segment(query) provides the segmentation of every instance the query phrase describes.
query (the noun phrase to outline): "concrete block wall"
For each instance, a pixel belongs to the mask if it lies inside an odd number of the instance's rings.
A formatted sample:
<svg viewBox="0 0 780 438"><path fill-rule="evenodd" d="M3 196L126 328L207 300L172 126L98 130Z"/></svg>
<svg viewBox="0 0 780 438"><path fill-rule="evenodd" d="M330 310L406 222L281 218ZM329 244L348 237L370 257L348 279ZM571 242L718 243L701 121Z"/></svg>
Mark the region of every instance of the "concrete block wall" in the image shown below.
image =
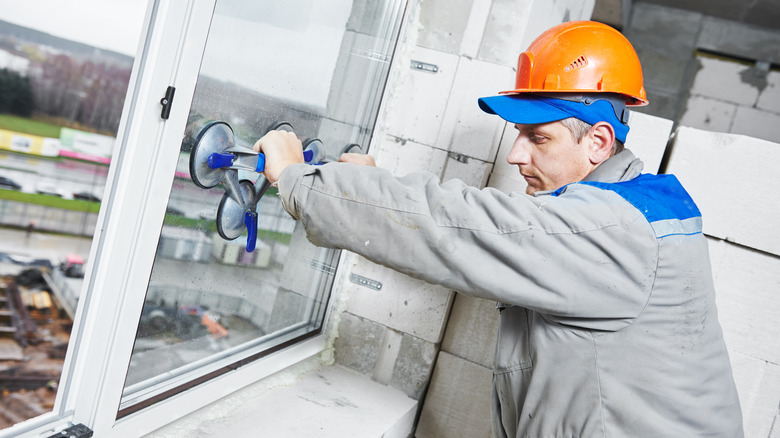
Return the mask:
<svg viewBox="0 0 780 438"><path fill-rule="evenodd" d="M780 105L777 100L780 95L780 71L770 70L769 64L759 65L747 63L727 58L702 55L697 57L699 69L695 74L686 109L680 120L681 125L714 131L748 135L757 138L776 142L780 142L780 132L777 128L780 123Z"/></svg>
<svg viewBox="0 0 780 438"><path fill-rule="evenodd" d="M645 83L651 105L639 111L674 120L676 126L685 126L720 132L736 133L776 142L780 140L780 130L774 129L780 121L780 106L777 102L780 94L780 73L775 66L780 62L780 29L767 28L721 19L695 12L636 1L631 8L631 20L624 33L634 46L643 64Z"/></svg>
<svg viewBox="0 0 780 438"><path fill-rule="evenodd" d="M694 198L702 213L705 234L709 237L711 258L719 312L739 394L745 425L745 436L759 438L780 436L780 339L776 336L780 326L777 316L780 312L780 237L776 232L777 217L780 213L780 200L774 189L780 169L780 144L744 136L704 131L685 127L676 132L667 172L674 173Z"/></svg>
<svg viewBox="0 0 780 438"><path fill-rule="evenodd" d="M477 187L484 187L495 178L500 146L514 139L513 129L496 117L485 114L478 108L477 99L511 87L514 83L517 56L544 29L564 21L589 18L594 1L546 0L429 0L415 5L411 12L415 18L408 26L405 39L396 53L398 69L394 72L380 120L381 135L371 148L378 165L400 175L419 170L432 172L444 180L457 178ZM490 436L489 400L497 315L494 302L457 295L452 291L414 280L350 254L348 259L350 273L382 283L380 291L356 284L345 284L341 292L346 298L334 346L336 362L401 390L414 399L425 400L416 431L416 437ZM502 169L508 180L516 175L516 170Z"/></svg>

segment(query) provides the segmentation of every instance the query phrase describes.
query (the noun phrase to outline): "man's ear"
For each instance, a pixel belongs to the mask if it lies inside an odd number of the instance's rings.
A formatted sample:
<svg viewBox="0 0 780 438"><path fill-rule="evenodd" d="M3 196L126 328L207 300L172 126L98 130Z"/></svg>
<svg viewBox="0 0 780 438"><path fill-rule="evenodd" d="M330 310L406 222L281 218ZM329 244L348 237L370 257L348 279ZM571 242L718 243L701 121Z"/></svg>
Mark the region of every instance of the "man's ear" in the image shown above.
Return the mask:
<svg viewBox="0 0 780 438"><path fill-rule="evenodd" d="M595 165L598 165L607 160L612 155L613 147L615 140L615 134L614 129L608 122L598 122L593 125L588 133L590 140L589 158L591 163Z"/></svg>

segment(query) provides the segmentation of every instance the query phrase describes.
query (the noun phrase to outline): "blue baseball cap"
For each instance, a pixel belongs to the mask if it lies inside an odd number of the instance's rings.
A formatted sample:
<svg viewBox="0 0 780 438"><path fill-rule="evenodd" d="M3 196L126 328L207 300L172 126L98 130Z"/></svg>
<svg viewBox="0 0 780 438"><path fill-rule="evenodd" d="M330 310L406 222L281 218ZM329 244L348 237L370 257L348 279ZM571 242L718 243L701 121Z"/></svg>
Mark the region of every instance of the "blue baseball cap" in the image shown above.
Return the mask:
<svg viewBox="0 0 780 438"><path fill-rule="evenodd" d="M617 102L613 104L612 99L597 98L580 98L576 100L562 99L534 94L512 94L479 98L478 102L481 109L487 113L497 115L509 122L519 124L538 124L547 123L574 117L592 125L601 121L609 123L614 129L616 138L624 143L629 130L627 123L628 110ZM617 113L622 115L618 118Z"/></svg>

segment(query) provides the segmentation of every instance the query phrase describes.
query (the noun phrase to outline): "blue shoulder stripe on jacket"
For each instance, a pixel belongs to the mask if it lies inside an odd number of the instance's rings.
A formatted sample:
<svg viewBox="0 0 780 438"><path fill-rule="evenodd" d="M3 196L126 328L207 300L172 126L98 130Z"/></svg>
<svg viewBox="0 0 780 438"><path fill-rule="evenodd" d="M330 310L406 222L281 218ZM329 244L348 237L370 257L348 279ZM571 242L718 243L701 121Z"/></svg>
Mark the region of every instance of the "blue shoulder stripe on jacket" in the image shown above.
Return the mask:
<svg viewBox="0 0 780 438"><path fill-rule="evenodd" d="M664 174L658 175L643 174L631 180L617 183L609 183L585 181L573 184L583 184L615 192L641 212L654 228L657 238L675 234L696 234L702 232L701 213L691 197L685 190L674 175ZM551 194L556 197L565 191L566 185Z"/></svg>

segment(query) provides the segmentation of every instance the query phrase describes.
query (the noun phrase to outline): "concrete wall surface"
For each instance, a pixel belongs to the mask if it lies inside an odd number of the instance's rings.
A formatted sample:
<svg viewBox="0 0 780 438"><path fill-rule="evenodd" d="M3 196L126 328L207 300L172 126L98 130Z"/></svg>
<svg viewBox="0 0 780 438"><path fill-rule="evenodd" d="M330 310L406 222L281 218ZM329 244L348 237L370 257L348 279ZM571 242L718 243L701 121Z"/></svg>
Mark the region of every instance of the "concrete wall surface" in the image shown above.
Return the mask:
<svg viewBox="0 0 780 438"><path fill-rule="evenodd" d="M712 131L742 134L775 142L780 141L780 131L776 127L780 121L780 99L780 74L776 67L780 60L780 30L777 26L765 27L708 15L714 8L701 1L701 12L638 1L631 9L631 20L624 33L634 46L642 62L646 88L651 105L638 111L674 120L675 125L692 127ZM747 6L734 3L728 7L742 9Z"/></svg>
<svg viewBox="0 0 780 438"><path fill-rule="evenodd" d="M774 437L780 435L780 339L777 335L780 324L777 319L780 309L780 239L776 231L777 216L780 212L780 199L774 189L780 169L780 144L738 135L709 132L690 128L679 128L673 144L667 173L675 174L692 196L702 212L705 233L710 239L710 251L720 319L729 351L743 413L746 437Z"/></svg>
<svg viewBox="0 0 780 438"><path fill-rule="evenodd" d="M415 151L422 160L430 159L428 170L438 174L443 180L458 178L476 187L490 186L507 191L524 190L525 182L505 160L515 136L514 128L496 117L484 113L477 107L477 99L510 88L514 83L517 57L537 35L552 26L565 21L590 18L595 2L566 0L459 0L455 6L451 1L433 0L420 3L419 36L409 55L412 59L440 66L436 74L411 70L401 77L391 98L387 134L377 154L377 165L392 168L397 175L419 169L423 164L405 153ZM454 299L437 345L438 354L415 432L415 437L488 437L491 432L489 400L492 377L492 365L498 316L494 302L458 295Z"/></svg>

